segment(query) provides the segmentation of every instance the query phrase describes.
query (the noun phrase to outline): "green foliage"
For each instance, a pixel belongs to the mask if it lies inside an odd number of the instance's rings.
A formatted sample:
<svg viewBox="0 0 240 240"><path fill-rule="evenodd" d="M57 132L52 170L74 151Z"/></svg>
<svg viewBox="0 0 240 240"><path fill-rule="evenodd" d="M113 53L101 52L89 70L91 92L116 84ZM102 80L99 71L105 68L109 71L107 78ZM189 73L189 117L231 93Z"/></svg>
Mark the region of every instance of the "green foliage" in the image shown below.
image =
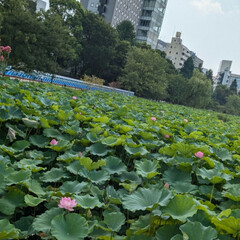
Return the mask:
<svg viewBox="0 0 240 240"><path fill-rule="evenodd" d="M181 68L180 72L185 78L190 79L193 75L194 69L194 65L192 57L189 57L184 63L183 67Z"/></svg>
<svg viewBox="0 0 240 240"><path fill-rule="evenodd" d="M147 240L162 239L176 240L191 239L196 240L217 239L222 240L238 238L240 230L239 223L240 212L239 207L240 195L238 190L240 185L239 176L240 144L239 118L227 115L228 123L222 122L216 113L146 100L134 97L94 91L78 91L45 84L28 83L1 77L0 82L0 195L0 239L82 239L86 238ZM72 213L57 206L63 196L77 201ZM199 151L205 153L201 159L194 155ZM77 96L76 100L72 101L72 96ZM52 144L53 138L57 144ZM201 81L207 81L204 77ZM151 120L155 117L156 121Z"/></svg>
<svg viewBox="0 0 240 240"><path fill-rule="evenodd" d="M126 65L123 71L123 76L118 80L121 82L125 89L130 90L135 92L136 96L153 99L159 100L165 98L167 94L166 90L167 86L167 80L165 71L165 67L168 65L167 61L163 58L156 52L152 50L143 49L132 47L133 48L129 51Z"/></svg>
<svg viewBox="0 0 240 240"><path fill-rule="evenodd" d="M226 85L217 85L217 86L213 94L213 99L216 101L221 105L225 105L227 101L227 97L231 94L229 89L228 89Z"/></svg>
<svg viewBox="0 0 240 240"><path fill-rule="evenodd" d="M119 35L120 40L122 40L130 42L132 44L134 43L135 35L134 31L134 27L130 21L126 20L123 21L117 25L116 29Z"/></svg>
<svg viewBox="0 0 240 240"><path fill-rule="evenodd" d="M227 113L229 114L240 115L240 97L237 95L229 95L231 96L227 97L227 101L225 106L226 110Z"/></svg>

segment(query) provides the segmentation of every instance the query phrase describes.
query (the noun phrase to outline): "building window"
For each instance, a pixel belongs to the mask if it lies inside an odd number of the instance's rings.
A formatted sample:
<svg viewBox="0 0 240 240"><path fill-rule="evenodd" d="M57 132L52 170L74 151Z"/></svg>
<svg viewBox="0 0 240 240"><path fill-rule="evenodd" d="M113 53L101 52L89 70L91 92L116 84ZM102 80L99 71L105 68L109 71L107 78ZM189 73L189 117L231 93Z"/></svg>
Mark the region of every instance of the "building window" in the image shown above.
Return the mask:
<svg viewBox="0 0 240 240"><path fill-rule="evenodd" d="M175 53L178 55L178 52Z"/></svg>
<svg viewBox="0 0 240 240"><path fill-rule="evenodd" d="M171 52L172 51L169 51L169 55Z"/></svg>
<svg viewBox="0 0 240 240"><path fill-rule="evenodd" d="M89 6L94 7L94 3L90 3L92 4Z"/></svg>

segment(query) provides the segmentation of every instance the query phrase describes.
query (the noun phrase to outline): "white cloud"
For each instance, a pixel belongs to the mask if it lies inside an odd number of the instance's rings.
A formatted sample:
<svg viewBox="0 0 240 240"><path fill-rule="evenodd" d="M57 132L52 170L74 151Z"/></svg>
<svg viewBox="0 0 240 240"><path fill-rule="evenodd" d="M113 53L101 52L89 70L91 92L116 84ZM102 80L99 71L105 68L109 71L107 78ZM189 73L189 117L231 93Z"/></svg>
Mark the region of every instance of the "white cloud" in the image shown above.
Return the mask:
<svg viewBox="0 0 240 240"><path fill-rule="evenodd" d="M194 0L190 3L194 6L203 14L207 15L210 14L223 14L223 12L222 7L220 3L214 0Z"/></svg>

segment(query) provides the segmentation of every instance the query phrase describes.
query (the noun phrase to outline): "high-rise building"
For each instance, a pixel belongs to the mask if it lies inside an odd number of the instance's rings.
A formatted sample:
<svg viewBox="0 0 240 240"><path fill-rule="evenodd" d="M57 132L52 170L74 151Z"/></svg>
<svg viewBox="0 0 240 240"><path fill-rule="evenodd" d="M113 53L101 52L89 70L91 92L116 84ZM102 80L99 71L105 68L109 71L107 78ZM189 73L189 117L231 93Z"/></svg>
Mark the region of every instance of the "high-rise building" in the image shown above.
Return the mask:
<svg viewBox="0 0 240 240"><path fill-rule="evenodd" d="M41 9L45 11L47 11L48 10L50 6L49 5L49 0L34 0L32 1L36 2L36 10L37 12L41 10Z"/></svg>
<svg viewBox="0 0 240 240"><path fill-rule="evenodd" d="M136 39L141 42L145 42L155 49L157 45L158 40L161 29L167 3L167 0L142 0L143 3L140 15L137 31L136 35Z"/></svg>
<svg viewBox="0 0 240 240"><path fill-rule="evenodd" d="M81 2L86 9L96 13L96 7L98 1L98 13L105 18L106 22L110 23L114 27L115 27L124 20L130 21L133 25L136 33L136 37L137 41L146 43L150 45L154 50L157 46L157 43L161 28L168 0L81 0ZM89 7L92 6L93 8Z"/></svg>
<svg viewBox="0 0 240 240"><path fill-rule="evenodd" d="M232 61L228 60L222 60L220 64L219 69L217 75L215 79L214 85L215 87L218 85L227 85L229 88L233 82L234 81L236 80L237 84L237 91L240 92L240 75L231 73L231 69Z"/></svg>
<svg viewBox="0 0 240 240"><path fill-rule="evenodd" d="M98 14L98 9L100 2L99 4L99 0L82 0L79 2L81 2L84 8L90 11Z"/></svg>

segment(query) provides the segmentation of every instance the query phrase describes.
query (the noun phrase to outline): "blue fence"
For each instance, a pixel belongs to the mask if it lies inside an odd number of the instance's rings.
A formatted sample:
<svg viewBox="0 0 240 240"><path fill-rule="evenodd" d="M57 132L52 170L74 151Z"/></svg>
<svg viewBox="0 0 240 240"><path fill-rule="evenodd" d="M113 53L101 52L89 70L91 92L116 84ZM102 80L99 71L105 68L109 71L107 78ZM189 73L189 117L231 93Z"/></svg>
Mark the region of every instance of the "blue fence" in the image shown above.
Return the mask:
<svg viewBox="0 0 240 240"><path fill-rule="evenodd" d="M53 84L76 88L78 89L91 90L95 90L109 92L114 92L123 94L131 96L134 96L134 92L124 90L110 87L93 84L71 78L58 75L55 75L53 79ZM51 83L51 81L52 75L50 74L34 73L34 75L27 74L22 71L17 71L12 69L8 69L5 73L6 76L20 78L35 81L42 82Z"/></svg>

